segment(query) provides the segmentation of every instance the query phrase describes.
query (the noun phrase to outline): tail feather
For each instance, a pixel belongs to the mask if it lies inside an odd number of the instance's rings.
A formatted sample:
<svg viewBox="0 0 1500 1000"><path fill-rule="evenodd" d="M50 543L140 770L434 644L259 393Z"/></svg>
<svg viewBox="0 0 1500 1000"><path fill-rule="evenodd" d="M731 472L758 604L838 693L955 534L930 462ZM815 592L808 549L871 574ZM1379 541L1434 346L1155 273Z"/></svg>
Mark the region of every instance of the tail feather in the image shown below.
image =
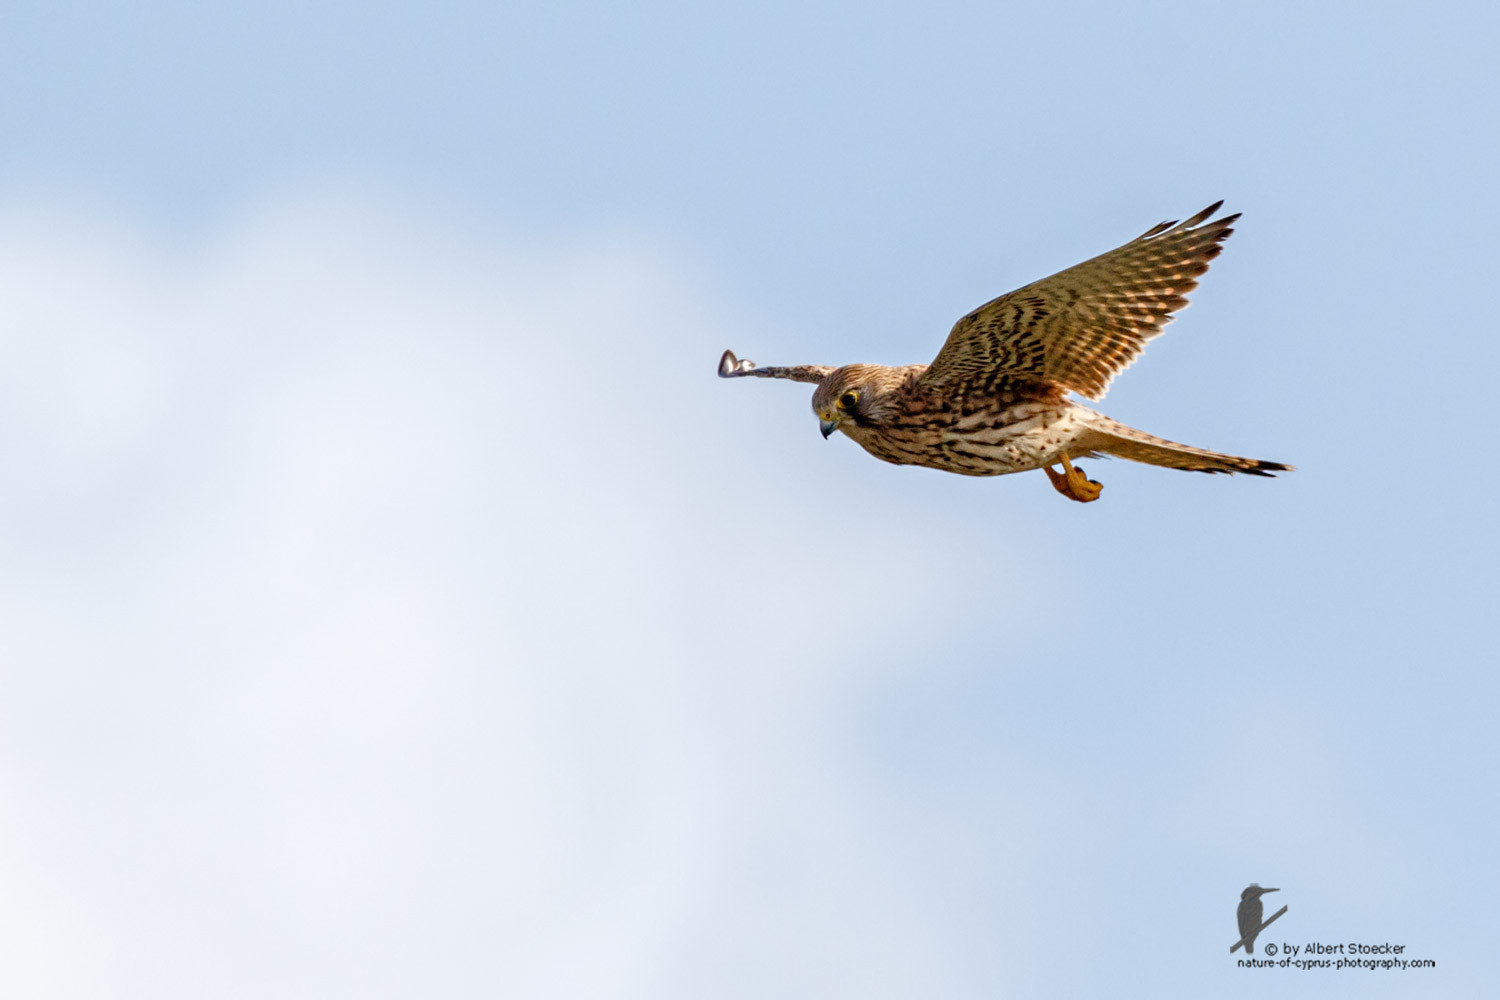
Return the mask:
<svg viewBox="0 0 1500 1000"><path fill-rule="evenodd" d="M1278 472L1293 471L1294 467L1285 464L1224 454L1156 437L1098 414L1093 414L1090 420L1090 432L1080 438L1078 447L1143 463L1188 471L1211 473L1236 473L1269 477Z"/></svg>

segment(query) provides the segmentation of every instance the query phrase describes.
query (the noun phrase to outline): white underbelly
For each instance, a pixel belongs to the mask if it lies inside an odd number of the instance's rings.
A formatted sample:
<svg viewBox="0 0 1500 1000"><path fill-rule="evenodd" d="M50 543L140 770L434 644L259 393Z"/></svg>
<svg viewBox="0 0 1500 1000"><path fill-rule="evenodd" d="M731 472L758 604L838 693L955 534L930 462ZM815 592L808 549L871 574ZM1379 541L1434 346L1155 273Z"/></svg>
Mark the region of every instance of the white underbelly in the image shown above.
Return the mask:
<svg viewBox="0 0 1500 1000"><path fill-rule="evenodd" d="M1059 463L1063 455L1087 429L1087 411L1071 403L1060 409L1054 404L1035 404L1006 415L1017 419L1007 421L999 428L991 426L995 421L993 415L977 415L963 420L943 433L944 450L982 459L994 465L991 475L1030 470Z"/></svg>

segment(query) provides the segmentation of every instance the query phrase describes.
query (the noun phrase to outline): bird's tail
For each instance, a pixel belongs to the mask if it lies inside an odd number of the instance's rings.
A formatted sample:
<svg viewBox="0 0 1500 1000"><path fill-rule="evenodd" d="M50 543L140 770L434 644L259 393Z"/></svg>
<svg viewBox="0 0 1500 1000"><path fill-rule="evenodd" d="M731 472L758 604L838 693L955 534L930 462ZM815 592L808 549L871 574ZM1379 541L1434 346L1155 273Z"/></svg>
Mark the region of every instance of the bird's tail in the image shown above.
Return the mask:
<svg viewBox="0 0 1500 1000"><path fill-rule="evenodd" d="M1143 463L1183 470L1210 473L1239 473L1261 476L1273 476L1276 472L1292 471L1294 467L1280 463L1228 455L1162 439L1133 428L1091 411L1087 420L1090 430L1078 439L1078 447Z"/></svg>
<svg viewBox="0 0 1500 1000"><path fill-rule="evenodd" d="M1245 949L1247 954L1254 954L1254 940L1253 938L1245 943Z"/></svg>

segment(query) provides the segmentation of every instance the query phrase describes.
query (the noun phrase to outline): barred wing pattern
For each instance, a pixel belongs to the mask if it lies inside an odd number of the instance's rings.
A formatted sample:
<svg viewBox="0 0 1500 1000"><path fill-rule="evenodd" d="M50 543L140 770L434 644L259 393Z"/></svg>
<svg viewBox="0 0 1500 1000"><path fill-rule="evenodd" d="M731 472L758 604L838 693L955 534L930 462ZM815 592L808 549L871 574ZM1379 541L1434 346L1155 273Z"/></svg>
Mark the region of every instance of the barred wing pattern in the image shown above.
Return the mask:
<svg viewBox="0 0 1500 1000"><path fill-rule="evenodd" d="M995 299L959 320L921 381L928 387L992 391L1007 378L1048 383L1095 400L1102 398L1113 378L1139 355L1145 345L1180 310L1228 236L1238 213L1204 224L1223 205L1222 200L1181 223L1163 222L1121 247Z"/></svg>

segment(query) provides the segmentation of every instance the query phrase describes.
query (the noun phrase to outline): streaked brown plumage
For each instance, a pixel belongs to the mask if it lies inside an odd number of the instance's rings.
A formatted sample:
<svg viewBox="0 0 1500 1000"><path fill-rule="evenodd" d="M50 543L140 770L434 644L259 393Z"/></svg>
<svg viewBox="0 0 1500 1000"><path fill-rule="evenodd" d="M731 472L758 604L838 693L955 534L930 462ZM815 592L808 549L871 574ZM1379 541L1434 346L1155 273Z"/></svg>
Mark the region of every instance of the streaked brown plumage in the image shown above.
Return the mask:
<svg viewBox="0 0 1500 1000"><path fill-rule="evenodd" d="M1097 401L1111 382L1180 309L1231 231L1238 214L1210 221L1221 201L1181 223L1164 222L1121 247L991 301L959 320L932 364L891 368L877 365L758 367L726 350L718 368L722 377L756 376L817 383L812 402L826 437L838 428L876 457L897 464L920 465L967 475L999 475L1043 467L1061 493L1084 503L1097 498L1100 487L1072 466L1071 459L1105 454L1176 469L1268 476L1291 466L1223 454L1165 440L1126 426L1067 398L1070 391ZM1062 474L1049 467L1062 463Z"/></svg>

